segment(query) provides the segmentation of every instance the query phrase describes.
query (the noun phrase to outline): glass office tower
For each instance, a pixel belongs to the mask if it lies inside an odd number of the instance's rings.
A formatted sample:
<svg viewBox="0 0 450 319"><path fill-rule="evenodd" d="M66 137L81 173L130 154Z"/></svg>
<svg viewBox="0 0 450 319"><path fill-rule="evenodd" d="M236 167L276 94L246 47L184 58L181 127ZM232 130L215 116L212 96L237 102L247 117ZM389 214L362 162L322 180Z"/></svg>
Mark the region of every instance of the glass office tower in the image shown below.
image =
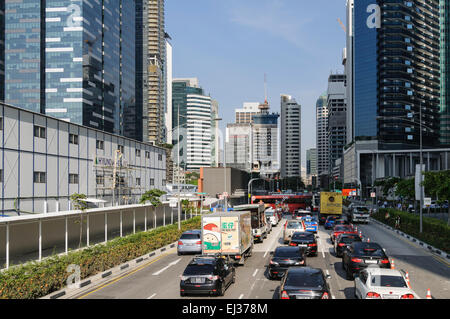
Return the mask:
<svg viewBox="0 0 450 319"><path fill-rule="evenodd" d="M78 0L25 0L18 2L5 2L5 102L13 105L49 115L54 117L117 134L124 134L123 117L124 110L130 104L135 103L135 64L134 60L135 32L135 7L134 0L106 0L89 2Z"/></svg>
<svg viewBox="0 0 450 319"><path fill-rule="evenodd" d="M354 55L353 59L354 85L354 133L356 139L369 139L378 140L379 149L405 149L418 148L420 141L420 122L422 122L423 140L424 147L436 147L439 141L439 96L440 77L439 54L439 0L422 1L370 0L354 1Z"/></svg>
<svg viewBox="0 0 450 319"><path fill-rule="evenodd" d="M450 71L450 64L449 66L450 56L450 0L440 0L440 69L441 75L440 79L441 81L440 91L441 95L440 106L440 140L441 144L448 146L450 145L450 83L449 79Z"/></svg>
<svg viewBox="0 0 450 319"><path fill-rule="evenodd" d="M0 101L4 101L4 34L5 36L4 29L4 10L5 4L3 0L1 3L0 1Z"/></svg>

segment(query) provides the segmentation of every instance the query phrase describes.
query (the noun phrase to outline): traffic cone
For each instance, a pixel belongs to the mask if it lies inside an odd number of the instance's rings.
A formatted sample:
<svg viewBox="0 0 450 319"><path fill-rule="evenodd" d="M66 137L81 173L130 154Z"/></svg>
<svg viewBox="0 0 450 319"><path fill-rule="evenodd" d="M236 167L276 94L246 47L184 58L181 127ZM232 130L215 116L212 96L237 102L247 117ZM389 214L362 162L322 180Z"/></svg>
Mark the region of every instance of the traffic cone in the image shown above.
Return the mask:
<svg viewBox="0 0 450 319"><path fill-rule="evenodd" d="M394 259L392 259L391 264L391 269L395 269L395 264Z"/></svg>
<svg viewBox="0 0 450 319"><path fill-rule="evenodd" d="M409 274L410 273L406 272L406 281L409 288L411 288L411 286L409 278Z"/></svg>
<svg viewBox="0 0 450 319"><path fill-rule="evenodd" d="M367 241L367 243L370 243L370 238L368 238Z"/></svg>
<svg viewBox="0 0 450 319"><path fill-rule="evenodd" d="M429 288L427 291L427 294L426 299L432 299L431 292Z"/></svg>
<svg viewBox="0 0 450 319"><path fill-rule="evenodd" d="M363 232L359 231L359 235L362 239L362 233Z"/></svg>

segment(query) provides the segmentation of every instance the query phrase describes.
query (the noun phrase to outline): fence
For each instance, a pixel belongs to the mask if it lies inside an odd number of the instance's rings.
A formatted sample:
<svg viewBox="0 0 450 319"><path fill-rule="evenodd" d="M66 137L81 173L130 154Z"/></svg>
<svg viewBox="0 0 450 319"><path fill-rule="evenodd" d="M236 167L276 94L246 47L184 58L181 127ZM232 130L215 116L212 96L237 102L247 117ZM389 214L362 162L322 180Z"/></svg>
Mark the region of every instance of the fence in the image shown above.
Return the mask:
<svg viewBox="0 0 450 319"><path fill-rule="evenodd" d="M55 254L66 253L71 250L93 245L140 231L144 231L169 224L178 223L178 212L176 208L170 208L167 203L156 208L151 205L131 205L101 208L86 210L83 214L79 211L71 211L14 217L0 218L0 268L8 268L12 265L34 260L40 261L44 258ZM189 215L181 213L181 221L191 217L193 213Z"/></svg>

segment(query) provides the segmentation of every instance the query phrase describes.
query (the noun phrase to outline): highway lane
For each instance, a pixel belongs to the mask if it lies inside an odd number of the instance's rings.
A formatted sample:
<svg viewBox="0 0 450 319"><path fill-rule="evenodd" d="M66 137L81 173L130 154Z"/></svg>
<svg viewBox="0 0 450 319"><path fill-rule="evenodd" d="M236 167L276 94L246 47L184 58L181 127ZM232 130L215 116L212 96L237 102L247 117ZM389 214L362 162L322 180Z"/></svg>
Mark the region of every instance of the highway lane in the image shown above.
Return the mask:
<svg viewBox="0 0 450 319"><path fill-rule="evenodd" d="M193 255L177 256L175 247L159 258L146 264L122 277L113 279L107 283L77 297L81 298L106 299L179 299L179 285L180 277ZM404 269L409 272L412 287L420 297L425 298L427 289L430 288L434 298L450 298L449 286L450 274L450 266L429 253L422 248L415 246L400 236L374 223L368 225L358 225L364 236L374 242L380 243L387 251L389 257L393 258L397 269ZM278 298L280 281L268 279L266 267L270 258L270 252L283 244L281 239L284 220L277 226L263 243L255 244L253 255L246 261L244 266L238 266L236 270L236 283L230 286L227 290L224 297L212 297L230 299L267 299ZM352 280L346 280L342 266L341 259L334 256L333 247L329 238L330 231L324 230L321 225L318 233L319 253L317 257L307 257L307 266L323 269L325 273L331 275L330 283L332 298L339 299L352 299L354 295L354 284ZM189 296L182 299L198 299L211 298L207 296Z"/></svg>

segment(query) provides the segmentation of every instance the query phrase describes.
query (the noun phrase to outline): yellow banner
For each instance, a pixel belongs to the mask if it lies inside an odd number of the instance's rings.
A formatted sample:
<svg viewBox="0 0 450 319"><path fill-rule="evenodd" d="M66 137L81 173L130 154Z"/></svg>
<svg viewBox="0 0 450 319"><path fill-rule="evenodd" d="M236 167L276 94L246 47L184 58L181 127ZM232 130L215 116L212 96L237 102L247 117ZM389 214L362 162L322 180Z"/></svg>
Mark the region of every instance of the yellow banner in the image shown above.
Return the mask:
<svg viewBox="0 0 450 319"><path fill-rule="evenodd" d="M330 192L321 192L320 213L323 214L334 214L338 215L342 214L342 200L343 202L342 194L338 193Z"/></svg>

